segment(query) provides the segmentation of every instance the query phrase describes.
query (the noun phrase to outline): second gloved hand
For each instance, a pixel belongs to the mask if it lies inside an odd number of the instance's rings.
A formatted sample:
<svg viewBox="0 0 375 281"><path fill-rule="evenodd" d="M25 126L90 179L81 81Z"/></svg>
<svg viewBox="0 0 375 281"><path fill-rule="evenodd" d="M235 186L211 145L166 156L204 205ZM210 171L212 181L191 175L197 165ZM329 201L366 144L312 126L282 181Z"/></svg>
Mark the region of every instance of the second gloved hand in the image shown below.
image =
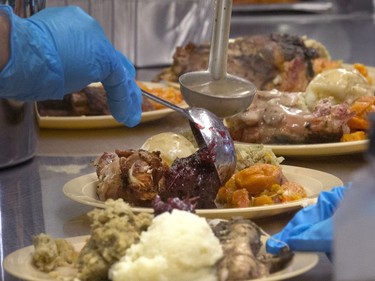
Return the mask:
<svg viewBox="0 0 375 281"><path fill-rule="evenodd" d="M318 198L318 202L315 204L304 208L297 213L281 232L277 233L267 240L266 247L267 251L276 255L286 244L294 251L307 251L322 252L330 254L332 250L333 226L332 217L343 198L348 187L336 187L329 191L325 191L321 192Z"/></svg>
<svg viewBox="0 0 375 281"><path fill-rule="evenodd" d="M116 50L108 40L98 22L81 9L74 6L45 9L27 19L20 18L14 14L10 6L0 5L0 11L7 12L11 23L11 56L9 62L0 74L0 87L1 97L11 98L28 101L52 99L60 99L66 94L80 90L92 82L102 82L107 94L107 98L110 111L117 121L121 122L130 127L137 125L141 118L141 108L142 98L140 90L135 81L135 70L132 64L120 53Z"/></svg>

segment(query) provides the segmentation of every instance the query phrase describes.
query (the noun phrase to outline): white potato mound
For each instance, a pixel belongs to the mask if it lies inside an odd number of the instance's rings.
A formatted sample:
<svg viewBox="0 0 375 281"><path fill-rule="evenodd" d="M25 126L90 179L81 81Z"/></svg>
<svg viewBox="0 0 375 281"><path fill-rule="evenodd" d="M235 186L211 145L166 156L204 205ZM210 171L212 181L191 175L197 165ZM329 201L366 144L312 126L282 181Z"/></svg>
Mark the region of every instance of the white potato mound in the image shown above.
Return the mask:
<svg viewBox="0 0 375 281"><path fill-rule="evenodd" d="M223 251L218 239L213 233L209 225L205 219L191 213L177 210L173 210L172 213L164 213L154 218L152 223L147 231L142 232L139 243L132 245L127 251L125 256L111 267L109 271L109 278L114 281L192 281L217 281L215 265L219 259L223 256Z"/></svg>
<svg viewBox="0 0 375 281"><path fill-rule="evenodd" d="M166 133L161 133L153 136L148 139L144 143L141 148L148 151L160 151L162 159L171 165L176 158L184 158L189 156L194 153L196 149L192 143L187 139L183 136L175 133L169 132L164 132Z"/></svg>
<svg viewBox="0 0 375 281"><path fill-rule="evenodd" d="M309 109L313 110L319 100L326 98L331 98L335 104L346 102L350 105L359 97L372 95L371 87L366 78L357 71L340 68L341 69L332 69L324 71L315 77L309 84L306 89L306 103Z"/></svg>

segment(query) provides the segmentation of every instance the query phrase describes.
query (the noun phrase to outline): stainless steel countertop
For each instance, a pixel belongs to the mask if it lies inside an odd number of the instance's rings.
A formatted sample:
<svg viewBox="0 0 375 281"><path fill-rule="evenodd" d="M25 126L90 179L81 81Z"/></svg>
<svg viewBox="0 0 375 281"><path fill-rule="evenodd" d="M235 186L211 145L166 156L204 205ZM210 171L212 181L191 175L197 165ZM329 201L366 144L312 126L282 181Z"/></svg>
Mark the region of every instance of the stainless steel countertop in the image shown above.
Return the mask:
<svg viewBox="0 0 375 281"><path fill-rule="evenodd" d="M70 237L89 233L89 227L85 214L93 208L69 200L62 194L62 187L69 180L82 175L94 172L91 162L95 157L105 151L112 151L117 148L137 148L149 137L160 132L170 131L179 133L188 129L188 123L175 112L162 119L142 124L134 128L122 128L90 130L41 130L39 136L39 144L37 155L31 160L21 165L6 169L0 170L0 208L1 226L0 255L1 259L13 251L31 244L32 236L44 232L56 237ZM321 16L313 18L309 16L293 17L265 20L261 24L253 18L233 18L233 36L274 31L297 32L322 41L328 48L334 57L349 63L360 62L375 66L375 30L372 16L361 15L348 18ZM364 156L360 153L342 156L285 158L284 164L305 167L324 171L337 176L345 182L350 181L352 172L365 165ZM310 271L298 277L289 280L298 281L333 280L333 266L324 254L319 254L320 260L317 266ZM288 213L280 216L263 219L255 221L269 233L274 233L280 230L294 214ZM138 79L150 80L156 71L151 69L138 69ZM8 281L19 280L8 275L1 266L1 280Z"/></svg>

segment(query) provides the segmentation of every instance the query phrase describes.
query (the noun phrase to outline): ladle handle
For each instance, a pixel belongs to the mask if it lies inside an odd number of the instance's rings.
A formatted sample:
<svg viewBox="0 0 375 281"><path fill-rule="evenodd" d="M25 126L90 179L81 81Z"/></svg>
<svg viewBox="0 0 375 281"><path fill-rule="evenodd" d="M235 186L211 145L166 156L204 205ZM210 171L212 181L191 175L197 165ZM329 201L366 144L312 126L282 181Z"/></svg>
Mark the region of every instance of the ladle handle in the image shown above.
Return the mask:
<svg viewBox="0 0 375 281"><path fill-rule="evenodd" d="M208 70L210 73L213 80L220 80L225 78L227 74L227 60L228 44L230 31L230 27L232 8L232 0L215 0L215 14L213 24L211 44L209 62Z"/></svg>
<svg viewBox="0 0 375 281"><path fill-rule="evenodd" d="M141 90L142 94L146 97L169 108L183 115L190 120L191 120L191 116L186 112L186 110L169 102L154 95L142 89Z"/></svg>

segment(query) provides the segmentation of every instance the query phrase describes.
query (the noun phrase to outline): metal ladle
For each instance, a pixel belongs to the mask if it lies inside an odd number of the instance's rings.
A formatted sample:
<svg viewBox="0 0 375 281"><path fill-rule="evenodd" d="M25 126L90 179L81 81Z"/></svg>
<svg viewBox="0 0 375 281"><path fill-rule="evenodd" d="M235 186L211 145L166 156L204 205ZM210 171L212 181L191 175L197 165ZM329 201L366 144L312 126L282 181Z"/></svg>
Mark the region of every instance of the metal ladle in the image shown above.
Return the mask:
<svg viewBox="0 0 375 281"><path fill-rule="evenodd" d="M146 91L142 90L142 94L146 97L169 108L170 108L179 113L188 119L194 137L200 149L201 148L206 147L210 149L214 152L215 158L214 164L221 183L223 184L229 180L235 170L236 164L236 160L234 144L227 129L219 118L211 112L203 108L190 107L185 109L175 105L152 94Z"/></svg>
<svg viewBox="0 0 375 281"><path fill-rule="evenodd" d="M252 102L256 89L254 84L242 78L233 75L227 74L227 56L231 16L232 10L232 0L216 0L210 53L208 71L198 71L186 73L180 76L179 80L182 95L189 106L206 108L220 117L228 117L236 114L246 109Z"/></svg>

